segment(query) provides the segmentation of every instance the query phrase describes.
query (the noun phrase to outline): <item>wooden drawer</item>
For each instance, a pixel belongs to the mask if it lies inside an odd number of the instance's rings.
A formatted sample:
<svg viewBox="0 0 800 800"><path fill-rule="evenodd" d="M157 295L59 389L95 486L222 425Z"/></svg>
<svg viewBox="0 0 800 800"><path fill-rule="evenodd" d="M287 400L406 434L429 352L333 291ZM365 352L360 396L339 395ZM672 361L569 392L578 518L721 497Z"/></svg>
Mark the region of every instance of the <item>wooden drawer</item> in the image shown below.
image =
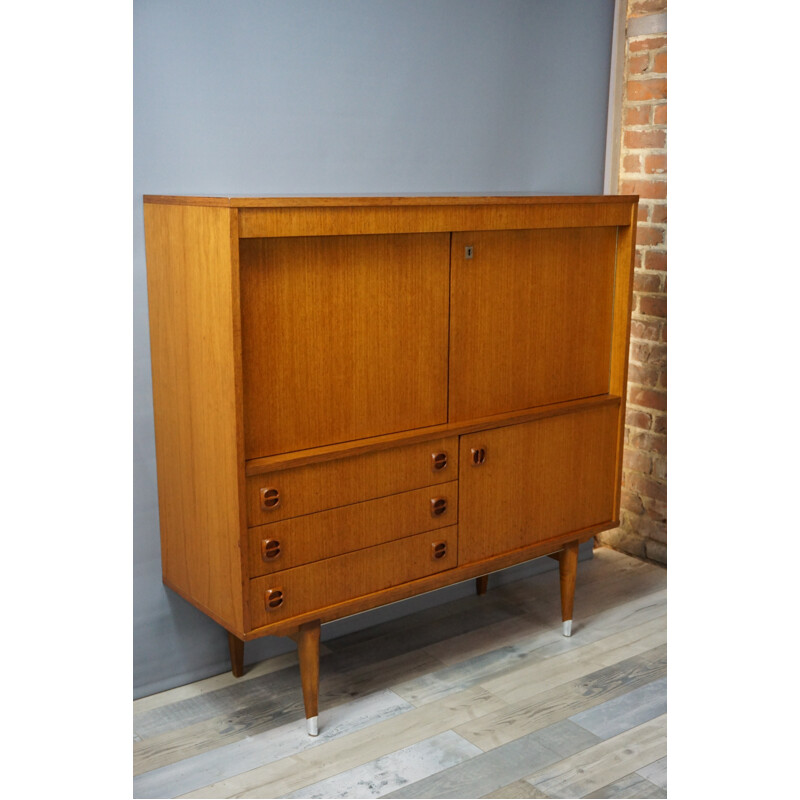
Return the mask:
<svg viewBox="0 0 800 800"><path fill-rule="evenodd" d="M247 479L247 505L248 525L254 526L433 485L456 479L458 474L458 440L456 436L413 445L368 453L362 455L254 476ZM447 456L445 466L438 466L433 457L443 453Z"/></svg>
<svg viewBox="0 0 800 800"><path fill-rule="evenodd" d="M252 528L249 533L249 570L251 578L372 546L420 533L454 525L458 518L458 481L447 483L341 507Z"/></svg>
<svg viewBox="0 0 800 800"><path fill-rule="evenodd" d="M298 615L331 606L439 572L457 566L457 525L436 531L424 533L254 579L250 583L250 605L253 628L257 628Z"/></svg>

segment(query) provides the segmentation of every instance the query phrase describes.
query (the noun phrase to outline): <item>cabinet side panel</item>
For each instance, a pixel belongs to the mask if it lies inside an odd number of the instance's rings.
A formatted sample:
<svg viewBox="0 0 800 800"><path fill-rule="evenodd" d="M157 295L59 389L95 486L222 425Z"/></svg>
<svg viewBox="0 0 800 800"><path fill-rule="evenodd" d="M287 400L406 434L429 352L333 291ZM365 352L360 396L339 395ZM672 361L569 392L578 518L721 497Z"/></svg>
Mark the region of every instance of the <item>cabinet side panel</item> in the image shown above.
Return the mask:
<svg viewBox="0 0 800 800"><path fill-rule="evenodd" d="M618 228L615 275L614 306L610 374L610 393L618 395L622 398L619 410L617 456L615 469L616 481L616 489L614 503L614 518L619 520L627 390L627 381L629 357L635 251L638 201L631 205L629 225Z"/></svg>
<svg viewBox="0 0 800 800"><path fill-rule="evenodd" d="M242 631L243 576L239 544L241 526L239 495L243 462L237 424L236 366L239 354L234 331L238 325L237 294L232 259L230 209L149 204L145 204L146 251L163 578L181 594L231 629Z"/></svg>

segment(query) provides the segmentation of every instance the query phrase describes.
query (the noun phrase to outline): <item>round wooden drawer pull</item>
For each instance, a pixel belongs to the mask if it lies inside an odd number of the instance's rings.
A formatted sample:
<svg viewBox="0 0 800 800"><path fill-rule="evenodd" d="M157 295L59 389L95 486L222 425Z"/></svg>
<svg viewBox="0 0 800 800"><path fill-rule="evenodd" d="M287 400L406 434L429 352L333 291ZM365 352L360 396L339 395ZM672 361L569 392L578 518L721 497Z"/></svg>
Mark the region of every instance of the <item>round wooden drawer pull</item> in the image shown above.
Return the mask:
<svg viewBox="0 0 800 800"><path fill-rule="evenodd" d="M283 604L284 598L282 589L278 588L274 588L266 591L265 596L265 603L267 611L279 608Z"/></svg>
<svg viewBox="0 0 800 800"><path fill-rule="evenodd" d="M443 497L439 497L437 498L431 498L430 502L431 504L431 512L432 516L437 517L445 513L447 509L447 499Z"/></svg>
<svg viewBox="0 0 800 800"><path fill-rule="evenodd" d="M278 540L268 539L264 539L261 543L261 555L263 561L273 560L279 556L281 552L280 542Z"/></svg>
<svg viewBox="0 0 800 800"><path fill-rule="evenodd" d="M437 453L432 453L432 467L434 471L440 471L446 468L448 461L448 457L446 452L441 452Z"/></svg>
<svg viewBox="0 0 800 800"><path fill-rule="evenodd" d="M481 465L485 462L486 456L486 452L485 448L471 448L472 465L477 466Z"/></svg>
<svg viewBox="0 0 800 800"><path fill-rule="evenodd" d="M261 504L262 510L270 511L280 507L280 494L278 490L272 487L260 488Z"/></svg>
<svg viewBox="0 0 800 800"><path fill-rule="evenodd" d="M447 545L446 541L441 541L432 543L432 560L438 560L446 556L447 550Z"/></svg>

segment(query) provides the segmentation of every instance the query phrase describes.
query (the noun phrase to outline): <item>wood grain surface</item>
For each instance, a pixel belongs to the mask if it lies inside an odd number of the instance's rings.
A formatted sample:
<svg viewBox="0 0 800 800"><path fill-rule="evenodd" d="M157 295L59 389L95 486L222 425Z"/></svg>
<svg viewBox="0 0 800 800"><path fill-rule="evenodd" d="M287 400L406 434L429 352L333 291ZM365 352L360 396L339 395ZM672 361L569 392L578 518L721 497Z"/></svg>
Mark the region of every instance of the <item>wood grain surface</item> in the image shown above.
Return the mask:
<svg viewBox="0 0 800 800"><path fill-rule="evenodd" d="M297 616L319 609L322 618L327 608L347 600L367 595L453 567L457 559L457 526L452 526L338 556L251 580L250 584L252 620L255 627ZM274 589L282 592L283 601L276 609L265 605L265 594ZM442 557L435 557L433 548L440 544L445 546Z"/></svg>
<svg viewBox="0 0 800 800"><path fill-rule="evenodd" d="M230 628L242 632L244 623L243 573L240 548L243 457L237 399L240 390L237 246L231 235L234 211L222 208L146 204L144 208L157 467L163 574L165 581Z"/></svg>
<svg viewBox="0 0 800 800"><path fill-rule="evenodd" d="M592 198L571 203L500 203L481 202L438 204L364 204L357 207L319 204L309 206L239 207L239 234L242 239L282 237L385 234L487 230L508 230L577 227L604 227L628 224L630 202L596 202Z"/></svg>
<svg viewBox="0 0 800 800"><path fill-rule="evenodd" d="M446 483L341 507L313 514L309 514L253 528L249 532L249 558L250 576L253 577L301 565L312 561L329 558L352 551L455 524L458 518L458 485L456 480ZM265 560L262 554L267 541L272 543L278 554ZM444 511L434 514L433 501L444 501Z"/></svg>
<svg viewBox="0 0 800 800"><path fill-rule="evenodd" d="M251 240L240 242L245 432L245 456L249 459L447 422L447 385L449 234L413 234L407 235L308 237Z"/></svg>
<svg viewBox="0 0 800 800"><path fill-rule="evenodd" d="M608 393L617 228L616 227L454 233L452 239L449 420L456 421ZM472 256L465 257L466 247L472 248Z"/></svg>
<svg viewBox="0 0 800 800"><path fill-rule="evenodd" d="M458 478L458 437L449 437L419 444L367 453L355 457L312 464L272 474L261 474L247 479L247 517L251 526L272 522L451 481ZM261 507L261 489L276 487L280 497L280 506L266 510ZM434 469L433 455L441 453L447 454L447 463L442 469Z"/></svg>
<svg viewBox="0 0 800 800"><path fill-rule="evenodd" d="M460 438L459 505L459 564L465 564L612 519L615 486L614 475L618 421L616 408L602 407L465 436ZM471 461L472 449L485 449L485 463L476 467Z"/></svg>

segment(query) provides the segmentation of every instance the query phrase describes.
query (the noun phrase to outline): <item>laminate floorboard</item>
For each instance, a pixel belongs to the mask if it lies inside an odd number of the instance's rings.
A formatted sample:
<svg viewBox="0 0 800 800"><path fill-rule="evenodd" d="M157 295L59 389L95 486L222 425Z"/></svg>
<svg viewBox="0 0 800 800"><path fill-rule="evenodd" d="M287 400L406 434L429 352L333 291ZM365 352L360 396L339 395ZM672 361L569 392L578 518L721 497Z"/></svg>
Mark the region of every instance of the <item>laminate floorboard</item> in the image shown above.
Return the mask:
<svg viewBox="0 0 800 800"><path fill-rule="evenodd" d="M228 673L134 701L134 797L507 797L665 797L666 789L666 570L601 547L590 561L579 562L572 638L561 636L558 570L490 588L487 595L467 597L324 642L321 649L320 737L307 737L296 657L292 652L251 666L241 680Z"/></svg>
<svg viewBox="0 0 800 800"><path fill-rule="evenodd" d="M618 799L627 798L635 798L639 800L646 800L650 798L667 798L666 789L658 786L643 777L638 773L632 773L614 782L586 795L587 798L614 798ZM543 793L537 796L544 797Z"/></svg>

